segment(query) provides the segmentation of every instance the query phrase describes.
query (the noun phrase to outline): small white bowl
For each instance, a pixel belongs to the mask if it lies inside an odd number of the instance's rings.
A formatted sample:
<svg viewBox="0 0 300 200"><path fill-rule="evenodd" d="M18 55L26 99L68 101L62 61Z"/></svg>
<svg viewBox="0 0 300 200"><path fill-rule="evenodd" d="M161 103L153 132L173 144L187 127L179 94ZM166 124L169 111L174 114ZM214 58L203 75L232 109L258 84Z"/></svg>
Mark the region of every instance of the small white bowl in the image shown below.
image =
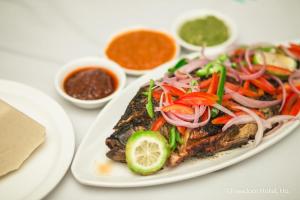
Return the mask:
<svg viewBox="0 0 300 200"><path fill-rule="evenodd" d="M178 43L183 47L191 51L201 51L202 47L188 43L181 38L178 33L179 30L184 23L188 21L207 16L211 15L216 17L223 21L228 28L229 30L230 35L228 39L224 42L215 46L205 47L205 54L208 56L214 56L223 52L227 49L236 41L237 37L237 29L235 24L232 19L225 15L216 11L212 10L208 10L204 9L206 10L193 10L185 13L179 16L174 22L172 27L172 31Z"/></svg>
<svg viewBox="0 0 300 200"><path fill-rule="evenodd" d="M132 31L143 30L147 30L162 33L166 35L171 38L174 42L175 48L175 52L172 58L164 63L161 64L164 64L171 61L172 61L177 58L180 52L180 47L177 42L176 38L173 37L173 34L171 34L166 31L158 29L148 27L140 26L131 26L131 27L123 29L111 35L107 41L107 44L105 48L104 49L104 54L107 59L112 60L107 56L106 52L109 45L112 40L116 37L128 32ZM121 66L123 70L127 73L126 74L134 76L140 76L152 70L153 69L147 70L139 70L129 69L122 66ZM155 69L160 66L159 64L159 66L152 68ZM101 51L103 51L102 49Z"/></svg>
<svg viewBox="0 0 300 200"><path fill-rule="evenodd" d="M55 77L55 87L60 96L69 101L75 105L82 108L89 109L97 108L101 107L110 100L114 97L118 95L125 85L126 80L126 76L124 70L117 64L105 58L89 57L85 57L83 58L77 59L68 63L61 68L57 73ZM110 95L106 97L100 99L94 100L83 100L72 97L65 92L63 86L65 79L69 74L78 69L82 69L86 67L92 67L90 66L102 68L109 70L114 73L118 81L118 86L116 90Z"/></svg>

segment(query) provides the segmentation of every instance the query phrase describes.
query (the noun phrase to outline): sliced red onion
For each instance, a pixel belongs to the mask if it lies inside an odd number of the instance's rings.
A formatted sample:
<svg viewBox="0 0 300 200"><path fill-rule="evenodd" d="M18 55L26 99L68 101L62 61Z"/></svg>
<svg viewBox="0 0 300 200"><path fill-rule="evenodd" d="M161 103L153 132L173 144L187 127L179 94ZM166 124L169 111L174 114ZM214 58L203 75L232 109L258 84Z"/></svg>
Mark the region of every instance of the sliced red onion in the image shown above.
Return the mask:
<svg viewBox="0 0 300 200"><path fill-rule="evenodd" d="M294 73L289 76L288 81L290 85L292 90L297 94L300 95L300 92L297 88L294 83L294 79L299 78L300 78L300 71L298 70L297 69Z"/></svg>
<svg viewBox="0 0 300 200"><path fill-rule="evenodd" d="M250 57L253 53L250 47L246 49L245 54L245 59L248 66L251 70L253 69L252 62L251 64Z"/></svg>
<svg viewBox="0 0 300 200"><path fill-rule="evenodd" d="M206 120L199 123L193 123L184 121L179 118L175 115L171 113L165 114L167 113L161 112L161 113L167 122L173 125L178 126L183 126L185 127L195 129L193 128L198 128L198 127L206 125L210 119L210 110L208 110L208 118Z"/></svg>
<svg viewBox="0 0 300 200"><path fill-rule="evenodd" d="M203 115L206 109L206 106L194 106L195 112L194 119L194 123L198 123L199 122L199 118Z"/></svg>
<svg viewBox="0 0 300 200"><path fill-rule="evenodd" d="M254 121L254 120L251 116L247 115L241 115L230 119L222 128L222 131L226 131L227 129L233 125L237 125L249 123Z"/></svg>
<svg viewBox="0 0 300 200"><path fill-rule="evenodd" d="M227 87L225 87L225 89L226 93L230 94L235 101L244 106L251 108L263 108L272 106L277 104L281 102L281 100L263 101L252 99L239 94L240 93L235 92Z"/></svg>
<svg viewBox="0 0 300 200"><path fill-rule="evenodd" d="M160 111L165 120L169 123L176 126L183 126L189 128L198 128L198 127L206 125L210 119L210 109L208 109L208 118L206 120L199 123L194 123L183 121L183 120L179 118L175 115L171 113L166 114L165 112L161 111ZM164 93L162 93L159 104L160 107L162 107L163 103L163 99Z"/></svg>
<svg viewBox="0 0 300 200"><path fill-rule="evenodd" d="M212 106L225 113L233 117L237 117L236 116L233 112L219 104L216 103L212 105Z"/></svg>
<svg viewBox="0 0 300 200"><path fill-rule="evenodd" d="M181 68L179 69L181 73L185 74L190 73L195 70L199 68L201 68L208 63L208 60L206 59L196 59L189 62L189 63L185 65Z"/></svg>
<svg viewBox="0 0 300 200"><path fill-rule="evenodd" d="M236 81L240 81L240 79L238 75L229 71L228 71L226 75L229 77L230 77L236 80Z"/></svg>
<svg viewBox="0 0 300 200"><path fill-rule="evenodd" d="M286 88L284 86L283 82L278 77L271 75L270 77L273 79L281 86L282 90L282 100L281 105L279 111L279 113L282 109L286 101L286 96L287 96L286 92Z"/></svg>
<svg viewBox="0 0 300 200"><path fill-rule="evenodd" d="M297 117L290 115L276 115L278 116L274 116L266 120L270 125L271 123L271 125L276 123L290 120L297 119ZM268 127L266 128L270 128L272 127Z"/></svg>
<svg viewBox="0 0 300 200"><path fill-rule="evenodd" d="M241 71L245 73L246 74L251 74L249 70L244 66L241 66Z"/></svg>
<svg viewBox="0 0 300 200"><path fill-rule="evenodd" d="M192 121L190 122L194 121L195 115L182 114L174 113L173 114L175 115L179 118L185 121Z"/></svg>
<svg viewBox="0 0 300 200"><path fill-rule="evenodd" d="M255 135L255 146L256 146L262 141L263 135L265 129L262 121L260 117L254 112L249 109L246 108L241 106L235 106L235 108L239 109L247 113L254 119L255 119L255 120L257 124L257 131Z"/></svg>
<svg viewBox="0 0 300 200"><path fill-rule="evenodd" d="M258 71L254 73L250 74L240 74L239 77L243 80L251 80L256 79L262 76L264 73L266 69L266 66L264 65L262 65L261 69Z"/></svg>
<svg viewBox="0 0 300 200"><path fill-rule="evenodd" d="M168 73L165 73L163 77L163 81L166 82L170 82L175 81L178 79L175 77L169 77Z"/></svg>
<svg viewBox="0 0 300 200"><path fill-rule="evenodd" d="M176 78L181 79L185 79L190 77L188 75L183 73L178 70L176 70L175 73Z"/></svg>
<svg viewBox="0 0 300 200"><path fill-rule="evenodd" d="M187 84L192 83L190 82L194 80L197 81L201 79L198 77L192 77L194 78L182 79L178 80L178 82L185 83Z"/></svg>

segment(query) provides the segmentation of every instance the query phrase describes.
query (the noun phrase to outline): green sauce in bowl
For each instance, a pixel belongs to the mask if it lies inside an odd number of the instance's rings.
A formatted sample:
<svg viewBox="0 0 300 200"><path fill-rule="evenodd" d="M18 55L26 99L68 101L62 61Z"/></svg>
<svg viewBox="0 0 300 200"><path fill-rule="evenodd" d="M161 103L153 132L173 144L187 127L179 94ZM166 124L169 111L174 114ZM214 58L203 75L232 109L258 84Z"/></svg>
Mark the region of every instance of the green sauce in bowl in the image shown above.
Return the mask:
<svg viewBox="0 0 300 200"><path fill-rule="evenodd" d="M209 16L201 17L197 18L186 22L180 27L178 33L179 35L184 41L193 45L200 46L205 46L209 47L211 46L215 46L224 42L230 37L229 29L228 28L224 22L218 18L212 15L207 15Z"/></svg>

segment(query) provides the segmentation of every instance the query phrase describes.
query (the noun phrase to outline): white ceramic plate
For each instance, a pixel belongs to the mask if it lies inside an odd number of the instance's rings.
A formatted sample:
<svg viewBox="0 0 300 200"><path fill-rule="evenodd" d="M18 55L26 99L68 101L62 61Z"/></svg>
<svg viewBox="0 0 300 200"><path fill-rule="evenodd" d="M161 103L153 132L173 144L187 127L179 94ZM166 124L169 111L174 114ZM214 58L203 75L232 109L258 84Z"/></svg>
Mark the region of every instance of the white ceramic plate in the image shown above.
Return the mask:
<svg viewBox="0 0 300 200"><path fill-rule="evenodd" d="M60 181L66 172L71 162L74 152L74 134L71 122L61 106L59 105L52 99L43 93L26 85L10 81L2 80L0 78L0 98L17 108L17 109L31 117L46 127L46 139L43 145L40 146L21 167L20 169L0 179L0 199L18 200L35 199L41 199L51 191Z"/></svg>
<svg viewBox="0 0 300 200"><path fill-rule="evenodd" d="M249 145L236 149L219 153L218 155L210 158L202 159L195 159L186 161L174 169L166 168L153 175L147 176L140 176L132 173L125 164L114 162L111 163L111 172L106 174L100 174L98 168L100 164L109 162L105 155L108 150L105 144L105 140L113 131L112 129L124 112L128 104L141 86L152 78L155 79L162 77L166 70L176 62L171 62L156 69L152 72L138 79L129 86L117 97L110 102L101 112L80 145L75 157L71 168L73 174L78 181L83 184L96 186L109 187L137 187L163 184L187 179L207 174L211 172L216 171L234 164L253 156L274 144L289 134L299 125L299 121L290 122L285 124L271 135L264 138L262 142L255 148ZM196 54L192 54L187 57L193 58Z"/></svg>

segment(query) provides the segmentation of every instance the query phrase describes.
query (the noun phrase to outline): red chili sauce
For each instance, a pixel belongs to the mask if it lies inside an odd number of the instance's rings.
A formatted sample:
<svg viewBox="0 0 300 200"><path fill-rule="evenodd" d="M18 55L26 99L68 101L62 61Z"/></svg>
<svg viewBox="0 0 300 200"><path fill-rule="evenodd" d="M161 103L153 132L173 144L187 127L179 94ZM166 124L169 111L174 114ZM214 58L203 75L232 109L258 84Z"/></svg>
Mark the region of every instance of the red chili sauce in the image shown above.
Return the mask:
<svg viewBox="0 0 300 200"><path fill-rule="evenodd" d="M64 89L67 94L75 98L83 100L95 100L103 98L110 95L116 90L118 85L118 81L114 73L106 69L100 67L96 67L90 66L92 67L83 67L72 72L65 78L64 83Z"/></svg>

